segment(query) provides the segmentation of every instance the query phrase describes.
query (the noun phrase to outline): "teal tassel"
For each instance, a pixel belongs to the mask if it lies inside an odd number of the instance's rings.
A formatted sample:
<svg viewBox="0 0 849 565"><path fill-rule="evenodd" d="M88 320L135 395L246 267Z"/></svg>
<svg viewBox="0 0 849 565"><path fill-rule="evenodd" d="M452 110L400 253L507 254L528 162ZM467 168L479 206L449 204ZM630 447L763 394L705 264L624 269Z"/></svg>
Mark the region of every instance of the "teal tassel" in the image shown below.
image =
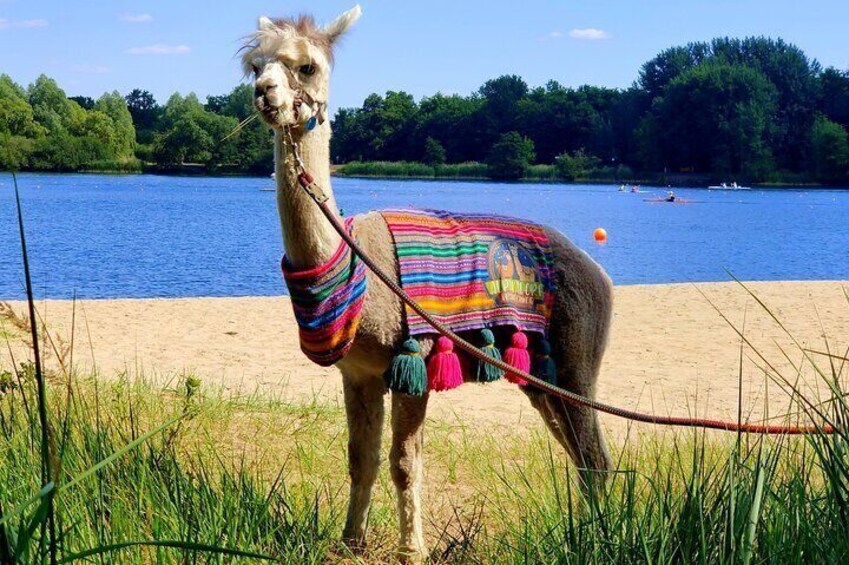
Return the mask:
<svg viewBox="0 0 849 565"><path fill-rule="evenodd" d="M384 375L386 386L393 392L415 396L422 396L426 390L427 380L427 371L425 362L422 358L420 345L415 339L409 338L402 345L401 352L394 357L389 368Z"/></svg>
<svg viewBox="0 0 849 565"><path fill-rule="evenodd" d="M551 348L550 344L546 339L542 339L538 345L533 365L532 375L543 380L552 385L557 385L557 377L556 366L551 356Z"/></svg>
<svg viewBox="0 0 849 565"><path fill-rule="evenodd" d="M503 374L502 370L484 361L478 360L477 375L478 382L490 382L495 381L501 378ZM499 351L495 346L495 340L493 332L488 329L483 329L481 333L484 345L481 349L485 354L496 359L501 360L501 355Z"/></svg>

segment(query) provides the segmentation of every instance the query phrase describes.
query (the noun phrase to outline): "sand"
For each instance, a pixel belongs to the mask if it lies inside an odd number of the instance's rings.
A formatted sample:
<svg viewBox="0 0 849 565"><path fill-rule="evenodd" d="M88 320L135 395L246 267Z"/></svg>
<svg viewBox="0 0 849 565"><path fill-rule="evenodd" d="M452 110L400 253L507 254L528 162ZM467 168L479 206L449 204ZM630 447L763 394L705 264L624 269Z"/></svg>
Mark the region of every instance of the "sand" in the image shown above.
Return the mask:
<svg viewBox="0 0 849 565"><path fill-rule="evenodd" d="M848 282L774 282L745 284L783 322L792 339L739 283L714 283L616 287L613 330L598 384L598 399L624 407L669 414L735 418L739 397L746 417L778 416L788 412L789 396L769 381L769 374L799 381L806 392L825 394L825 387L805 359L800 347L825 352L827 343L832 352L845 357L849 342ZM336 370L314 366L299 351L293 314L286 297L115 300L78 301L73 362L81 373L95 368L104 379L124 373L167 382L184 373L196 373L209 386L220 386L235 393L250 393L258 389L295 402L314 401L341 403L341 378ZM537 425L537 418L523 394L504 381L486 385L471 384L432 397L428 419L454 424L479 422L516 429ZM70 301L38 301L38 309L53 334L70 340L72 305ZM17 334L7 326L4 331L18 361L28 355ZM628 430L627 422L603 415L603 426L619 437ZM816 353L809 354L822 368L829 368L828 358ZM0 368L11 364L9 351L2 347ZM741 340L733 326L743 332L752 345L741 348ZM19 312L25 306L17 301L11 305ZM635 425L636 432L651 429L646 425Z"/></svg>

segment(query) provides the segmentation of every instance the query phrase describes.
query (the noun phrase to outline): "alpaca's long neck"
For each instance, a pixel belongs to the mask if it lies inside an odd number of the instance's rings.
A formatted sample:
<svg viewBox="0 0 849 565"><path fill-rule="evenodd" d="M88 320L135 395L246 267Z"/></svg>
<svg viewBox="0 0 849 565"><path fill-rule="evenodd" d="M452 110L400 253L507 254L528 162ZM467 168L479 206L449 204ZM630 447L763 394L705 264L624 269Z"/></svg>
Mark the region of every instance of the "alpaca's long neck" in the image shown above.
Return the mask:
<svg viewBox="0 0 849 565"><path fill-rule="evenodd" d="M298 183L294 171L294 161L290 150L286 149L284 134L279 130L275 132L275 164L277 188L277 202L286 256L291 265L300 270L320 265L330 259L342 241L315 203ZM329 196L328 204L334 212L338 214L330 183L330 126L328 121L302 136L299 142L299 149L306 168L318 184Z"/></svg>

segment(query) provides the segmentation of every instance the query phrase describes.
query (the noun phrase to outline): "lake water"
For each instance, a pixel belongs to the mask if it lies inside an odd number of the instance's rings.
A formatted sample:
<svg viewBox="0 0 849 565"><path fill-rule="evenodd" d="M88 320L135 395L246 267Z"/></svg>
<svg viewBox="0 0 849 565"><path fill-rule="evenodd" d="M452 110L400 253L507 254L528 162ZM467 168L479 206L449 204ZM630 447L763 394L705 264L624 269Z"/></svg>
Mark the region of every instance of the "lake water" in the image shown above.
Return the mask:
<svg viewBox="0 0 849 565"><path fill-rule="evenodd" d="M555 226L592 255L618 284L730 280L727 271L744 280L790 280L849 279L849 191L784 189L729 192L676 188L676 195L694 201L690 204L659 204L644 201L665 193L660 188L640 194L620 193L615 186L591 185L516 184L333 179L338 200L347 215L387 207L425 207L464 211L494 212L523 217ZM269 295L286 293L278 266L282 250L273 192L260 191L273 185L268 178L199 178L195 177L20 174L19 178L35 291L39 298L92 298ZM0 299L17 299L25 296L11 178L4 173L0 177ZM603 246L591 239L594 228L605 227L610 238Z"/></svg>

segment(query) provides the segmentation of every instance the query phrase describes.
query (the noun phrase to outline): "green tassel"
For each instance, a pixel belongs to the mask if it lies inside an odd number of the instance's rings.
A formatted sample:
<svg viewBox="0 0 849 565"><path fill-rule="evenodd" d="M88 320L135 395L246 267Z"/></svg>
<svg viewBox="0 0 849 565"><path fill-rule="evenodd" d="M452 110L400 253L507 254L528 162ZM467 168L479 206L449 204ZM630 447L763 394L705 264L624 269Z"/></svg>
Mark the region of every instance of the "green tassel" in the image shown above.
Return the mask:
<svg viewBox="0 0 849 565"><path fill-rule="evenodd" d="M478 359L477 374L477 380L480 382L492 382L501 378L504 372L495 366ZM481 349L485 354L496 359L501 360L501 355L499 351L495 346L495 340L493 332L488 329L483 329L481 333L484 345Z"/></svg>
<svg viewBox="0 0 849 565"><path fill-rule="evenodd" d="M531 374L553 385L557 386L557 377L556 366L551 356L551 348L550 344L546 339L542 339L539 343L536 349L536 353Z"/></svg>
<svg viewBox="0 0 849 565"><path fill-rule="evenodd" d="M427 380L427 372L426 365L421 356L421 349L419 344L414 338L409 338L403 344L400 353L393 357L391 364L384 376L387 387L394 392L415 396L422 396L426 390Z"/></svg>

